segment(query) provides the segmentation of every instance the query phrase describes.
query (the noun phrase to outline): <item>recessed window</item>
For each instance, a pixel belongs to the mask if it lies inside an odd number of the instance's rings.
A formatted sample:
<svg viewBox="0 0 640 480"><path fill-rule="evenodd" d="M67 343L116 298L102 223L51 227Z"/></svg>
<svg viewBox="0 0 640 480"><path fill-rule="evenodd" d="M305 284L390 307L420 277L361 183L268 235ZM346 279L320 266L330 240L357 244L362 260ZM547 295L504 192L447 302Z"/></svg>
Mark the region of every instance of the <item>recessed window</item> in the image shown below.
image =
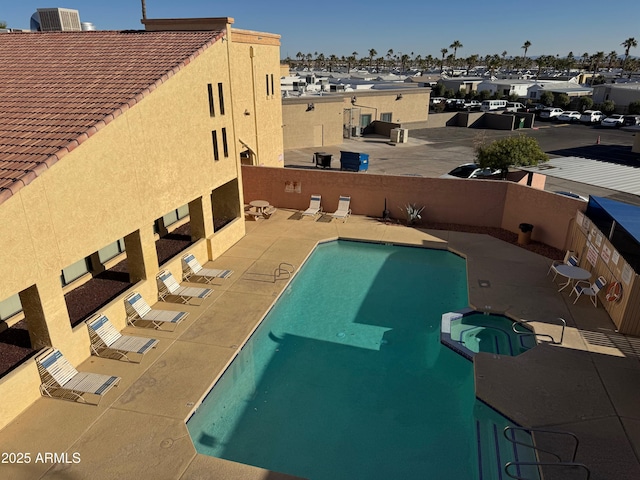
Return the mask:
<svg viewBox="0 0 640 480"><path fill-rule="evenodd" d="M213 88L212 84L208 84L208 96L210 115L211 117L215 117L215 105L213 92Z"/></svg>
<svg viewBox="0 0 640 480"><path fill-rule="evenodd" d="M382 113L381 116L380 120L383 122L392 122L392 113Z"/></svg>
<svg viewBox="0 0 640 480"><path fill-rule="evenodd" d="M223 115L225 114L224 99L223 89L223 85L222 83L218 83L218 88L219 104L220 114Z"/></svg>
<svg viewBox="0 0 640 480"><path fill-rule="evenodd" d="M217 137L217 131L213 130L215 131L210 132L212 133L212 142L213 146L214 160L217 161L219 160L218 140Z"/></svg>
<svg viewBox="0 0 640 480"><path fill-rule="evenodd" d="M65 268L61 272L61 282L64 287L69 284L75 280L81 277L90 271L90 259L86 257Z"/></svg>
<svg viewBox="0 0 640 480"><path fill-rule="evenodd" d="M266 94L268 97L269 95L269 76L267 73L265 76Z"/></svg>
<svg viewBox="0 0 640 480"><path fill-rule="evenodd" d="M0 302L0 322L7 319L22 311L22 305L18 294L16 294Z"/></svg>
<svg viewBox="0 0 640 480"><path fill-rule="evenodd" d="M272 73L270 76L271 91L271 95L274 95L274 76Z"/></svg>
<svg viewBox="0 0 640 480"><path fill-rule="evenodd" d="M122 253L125 251L125 246L124 239L119 239L119 240L98 250L98 257L101 263L104 263Z"/></svg>
<svg viewBox="0 0 640 480"><path fill-rule="evenodd" d="M226 128L222 128L222 134L223 154L226 159L229 155L228 148L227 135Z"/></svg>

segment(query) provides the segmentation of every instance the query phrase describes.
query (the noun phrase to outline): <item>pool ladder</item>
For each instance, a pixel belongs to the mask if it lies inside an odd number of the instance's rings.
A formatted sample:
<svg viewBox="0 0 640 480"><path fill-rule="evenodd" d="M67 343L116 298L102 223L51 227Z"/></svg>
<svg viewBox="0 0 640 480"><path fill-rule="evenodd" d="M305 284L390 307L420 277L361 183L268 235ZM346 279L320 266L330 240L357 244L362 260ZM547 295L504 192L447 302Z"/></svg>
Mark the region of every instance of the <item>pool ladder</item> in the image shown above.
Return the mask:
<svg viewBox="0 0 640 480"><path fill-rule="evenodd" d="M562 325L561 335L559 341L556 341L551 335L547 334L534 333L530 331L524 332L517 329L518 323L512 323L512 329L516 334L524 336L526 335L533 336L537 339L538 338L544 338L549 339L551 343L557 345L561 345L563 341L564 334L566 326L566 322L563 318L559 317L556 319L559 320Z"/></svg>
<svg viewBox="0 0 640 480"><path fill-rule="evenodd" d="M280 279L287 279L291 278L291 274L294 272L295 268L291 263L281 262L278 266L274 271L274 283Z"/></svg>
<svg viewBox="0 0 640 480"><path fill-rule="evenodd" d="M570 432L553 430L508 426L503 429L503 435L507 440L515 445L520 445L531 448L537 453L542 452L557 458L557 462L521 462L515 461L505 463L504 472L511 478L518 480L534 480L530 477L521 476L520 467L532 467L563 468L567 469L580 470L586 474L585 479L589 480L591 473L588 467L581 463L575 461L579 444L579 440L577 436ZM523 431L529 433L538 433L570 436L574 442L573 452L570 461L566 462L557 454L528 443L516 440L514 433L516 431ZM515 468L518 472L512 472ZM511 431L511 436L507 435Z"/></svg>

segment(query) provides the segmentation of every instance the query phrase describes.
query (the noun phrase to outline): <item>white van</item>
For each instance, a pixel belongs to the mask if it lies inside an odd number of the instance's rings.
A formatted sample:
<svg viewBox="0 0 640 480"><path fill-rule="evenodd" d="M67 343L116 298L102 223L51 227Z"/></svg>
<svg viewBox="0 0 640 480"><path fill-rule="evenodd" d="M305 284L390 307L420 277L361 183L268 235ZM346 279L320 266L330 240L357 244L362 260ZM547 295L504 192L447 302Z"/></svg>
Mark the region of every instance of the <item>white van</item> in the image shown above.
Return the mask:
<svg viewBox="0 0 640 480"><path fill-rule="evenodd" d="M486 100L482 102L480 111L484 111L501 110L505 109L507 105L507 101L505 100Z"/></svg>

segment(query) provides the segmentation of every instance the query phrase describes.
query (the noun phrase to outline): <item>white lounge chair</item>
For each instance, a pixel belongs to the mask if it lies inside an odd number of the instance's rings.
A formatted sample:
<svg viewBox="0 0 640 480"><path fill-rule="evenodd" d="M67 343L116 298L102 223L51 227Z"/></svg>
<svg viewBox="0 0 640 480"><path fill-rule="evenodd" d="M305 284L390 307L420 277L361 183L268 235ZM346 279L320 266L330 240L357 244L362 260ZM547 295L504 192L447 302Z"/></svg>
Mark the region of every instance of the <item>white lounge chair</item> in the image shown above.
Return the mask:
<svg viewBox="0 0 640 480"><path fill-rule="evenodd" d="M163 269L156 277L158 288L159 299L162 301L166 301L167 297L172 296L178 297L183 304L188 304L190 300L195 298L200 299L205 299L211 294L213 290L208 288L194 287L187 287L179 285L177 281L169 271Z"/></svg>
<svg viewBox="0 0 640 480"><path fill-rule="evenodd" d="M309 208L300 213L304 216L314 216L322 212L321 205L321 195L311 195L310 203Z"/></svg>
<svg viewBox="0 0 640 480"><path fill-rule="evenodd" d="M344 223L351 214L350 203L350 196L340 196L339 200L338 209L330 215L334 218L343 219Z"/></svg>
<svg viewBox="0 0 640 480"><path fill-rule="evenodd" d="M88 329L91 342L91 350L94 355L107 358L118 358L133 362L139 363L144 355L158 344L158 340L147 338L121 335L104 314L97 314L85 321Z"/></svg>
<svg viewBox="0 0 640 480"><path fill-rule="evenodd" d="M558 274L558 272L556 268L560 265L564 265L564 264L578 267L579 263L578 258L574 255L567 254L563 262L557 261L553 261L547 273L547 277L552 271L554 274L552 280L555 280Z"/></svg>
<svg viewBox="0 0 640 480"><path fill-rule="evenodd" d="M600 290L606 285L607 281L603 276L599 276L593 284L586 281L578 281L575 285L573 289L570 294L576 293L576 301L575 299L574 304L577 302L581 295L583 295L591 297L591 301L597 309L597 295Z"/></svg>
<svg viewBox="0 0 640 480"><path fill-rule="evenodd" d="M42 382L40 389L42 395L57 398L98 405L103 395L107 393L111 388L118 385L121 379L120 377L86 372L78 372L66 359L58 349L50 348L36 357L35 359Z"/></svg>
<svg viewBox="0 0 640 480"><path fill-rule="evenodd" d="M151 323L156 330L167 324L176 325L188 316L188 312L184 312L164 310L152 309L138 292L134 292L125 297L125 307L127 315L127 321L130 325L135 326L141 321Z"/></svg>
<svg viewBox="0 0 640 480"><path fill-rule="evenodd" d="M211 283L214 279L218 278L225 279L229 277L233 274L233 270L228 270L204 268L201 265L192 253L187 253L182 257L183 279L185 281L195 277L204 279L207 283Z"/></svg>

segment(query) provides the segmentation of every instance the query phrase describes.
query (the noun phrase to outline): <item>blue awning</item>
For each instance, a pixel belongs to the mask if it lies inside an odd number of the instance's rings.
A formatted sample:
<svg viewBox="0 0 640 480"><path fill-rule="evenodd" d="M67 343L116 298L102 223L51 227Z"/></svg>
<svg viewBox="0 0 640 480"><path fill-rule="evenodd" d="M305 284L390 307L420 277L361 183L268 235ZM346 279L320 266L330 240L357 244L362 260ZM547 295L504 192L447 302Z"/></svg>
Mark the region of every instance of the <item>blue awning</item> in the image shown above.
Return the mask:
<svg viewBox="0 0 640 480"><path fill-rule="evenodd" d="M589 211L589 207L594 208L600 207L621 227L640 244L640 207L602 197L590 196L587 212ZM606 234L607 232L602 232Z"/></svg>

